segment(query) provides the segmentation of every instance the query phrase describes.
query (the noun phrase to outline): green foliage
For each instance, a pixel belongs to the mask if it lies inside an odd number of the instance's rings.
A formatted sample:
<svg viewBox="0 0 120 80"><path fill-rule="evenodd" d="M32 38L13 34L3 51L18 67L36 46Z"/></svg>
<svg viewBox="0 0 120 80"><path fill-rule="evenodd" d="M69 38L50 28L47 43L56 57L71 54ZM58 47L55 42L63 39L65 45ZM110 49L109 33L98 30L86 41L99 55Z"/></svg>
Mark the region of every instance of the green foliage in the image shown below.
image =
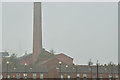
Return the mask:
<svg viewBox="0 0 120 80"><path fill-rule="evenodd" d="M94 64L93 63L91 60L91 58L88 62L88 66L89 64L90 66Z"/></svg>
<svg viewBox="0 0 120 80"><path fill-rule="evenodd" d="M5 65L7 61L9 61L9 65L19 64L18 63L19 61L16 55L16 54L13 53L10 57L4 57L2 61L2 64Z"/></svg>
<svg viewBox="0 0 120 80"><path fill-rule="evenodd" d="M111 60L108 64L108 66L114 66L115 65Z"/></svg>
<svg viewBox="0 0 120 80"><path fill-rule="evenodd" d="M51 54L54 54L55 52L52 48L50 51Z"/></svg>

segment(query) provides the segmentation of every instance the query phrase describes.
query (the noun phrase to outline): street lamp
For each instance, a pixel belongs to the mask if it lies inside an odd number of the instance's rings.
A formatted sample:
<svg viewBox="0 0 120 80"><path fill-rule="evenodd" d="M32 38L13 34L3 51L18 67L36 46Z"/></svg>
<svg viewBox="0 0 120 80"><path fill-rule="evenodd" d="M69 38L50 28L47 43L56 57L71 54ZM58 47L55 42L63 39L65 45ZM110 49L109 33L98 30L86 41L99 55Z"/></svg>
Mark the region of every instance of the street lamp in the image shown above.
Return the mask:
<svg viewBox="0 0 120 80"><path fill-rule="evenodd" d="M77 80L77 76L78 72L77 73L78 67L77 68L78 65L76 63L75 67L76 73L76 78Z"/></svg>
<svg viewBox="0 0 120 80"><path fill-rule="evenodd" d="M66 71L67 77L68 78L69 71L68 70L68 65L64 66L66 67Z"/></svg>
<svg viewBox="0 0 120 80"><path fill-rule="evenodd" d="M30 67L30 71L33 69L32 68L32 67ZM31 80L32 78L32 73L30 72L31 74Z"/></svg>
<svg viewBox="0 0 120 80"><path fill-rule="evenodd" d="M7 79L8 77L8 69L9 61L6 62L7 66Z"/></svg>
<svg viewBox="0 0 120 80"><path fill-rule="evenodd" d="M68 66L69 65L66 65L66 69Z"/></svg>
<svg viewBox="0 0 120 80"><path fill-rule="evenodd" d="M114 64L112 62L111 67L111 79L113 80L113 70Z"/></svg>
<svg viewBox="0 0 120 80"><path fill-rule="evenodd" d="M104 70L107 70L107 66L108 65L104 64Z"/></svg>
<svg viewBox="0 0 120 80"><path fill-rule="evenodd" d="M60 80L61 78L61 66L62 62L60 60L59 65L60 69L59 67L60 70Z"/></svg>
<svg viewBox="0 0 120 80"><path fill-rule="evenodd" d="M14 67L13 69L15 70L17 68Z"/></svg>
<svg viewBox="0 0 120 80"><path fill-rule="evenodd" d="M62 63L60 60L59 64L61 65Z"/></svg>
<svg viewBox="0 0 120 80"><path fill-rule="evenodd" d="M98 72L99 74L98 67L99 67L98 64L98 59L97 62L97 80L98 80Z"/></svg>
<svg viewBox="0 0 120 80"><path fill-rule="evenodd" d="M25 79L27 77L26 73L26 69L27 63L23 64L25 65Z"/></svg>
<svg viewBox="0 0 120 80"><path fill-rule="evenodd" d="M89 64L89 69L91 72L91 80L92 80L92 65Z"/></svg>

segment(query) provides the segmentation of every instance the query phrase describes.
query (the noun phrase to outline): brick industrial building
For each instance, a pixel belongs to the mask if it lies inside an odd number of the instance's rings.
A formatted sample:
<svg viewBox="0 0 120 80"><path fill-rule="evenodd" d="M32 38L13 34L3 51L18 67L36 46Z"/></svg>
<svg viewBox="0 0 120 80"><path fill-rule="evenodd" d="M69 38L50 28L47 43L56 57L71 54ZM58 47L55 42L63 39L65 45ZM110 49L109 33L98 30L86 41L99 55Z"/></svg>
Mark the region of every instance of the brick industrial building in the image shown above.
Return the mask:
<svg viewBox="0 0 120 80"><path fill-rule="evenodd" d="M3 67L2 70L1 78L13 78L18 79L25 78L31 78L36 79L36 78L40 79L49 78L77 78L75 77L82 78L96 78L97 76L97 66L93 65L94 66L84 65L77 65L75 66L73 62L73 58L70 57L62 53L54 55L53 55L49 52L42 48L42 24L41 7L41 3L39 2L35 2L34 5L34 14L33 37L33 53L31 54L27 54L19 58L19 61L20 63L16 65L9 65L10 62L6 64L3 64L2 67ZM103 78L114 78L118 79L119 75L118 74L118 67L116 66L99 66L98 69L98 77L102 79ZM52 57L46 57L38 59L36 58L41 57L41 51L44 51L44 53L46 56L50 56L52 55ZM38 62L39 63L35 64L37 60Z"/></svg>

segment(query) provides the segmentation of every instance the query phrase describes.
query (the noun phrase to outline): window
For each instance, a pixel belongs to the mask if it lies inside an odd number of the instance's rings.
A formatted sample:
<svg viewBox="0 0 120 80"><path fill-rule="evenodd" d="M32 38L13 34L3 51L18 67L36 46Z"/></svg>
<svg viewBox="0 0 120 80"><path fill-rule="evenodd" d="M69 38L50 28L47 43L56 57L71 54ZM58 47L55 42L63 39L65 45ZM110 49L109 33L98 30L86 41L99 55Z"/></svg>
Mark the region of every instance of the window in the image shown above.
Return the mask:
<svg viewBox="0 0 120 80"><path fill-rule="evenodd" d="M100 74L100 80L102 80L102 74Z"/></svg>
<svg viewBox="0 0 120 80"><path fill-rule="evenodd" d="M118 74L115 75L116 80L118 80L119 76L118 78Z"/></svg>
<svg viewBox="0 0 120 80"><path fill-rule="evenodd" d="M61 79L63 79L63 75L61 73Z"/></svg>
<svg viewBox="0 0 120 80"><path fill-rule="evenodd" d="M36 79L36 74L33 74L33 79Z"/></svg>
<svg viewBox="0 0 120 80"><path fill-rule="evenodd" d="M10 75L8 74L7 78L10 78Z"/></svg>
<svg viewBox="0 0 120 80"><path fill-rule="evenodd" d="M100 74L100 78L102 78L102 74Z"/></svg>
<svg viewBox="0 0 120 80"><path fill-rule="evenodd" d="M80 78L80 74L76 74L78 75L76 76Z"/></svg>
<svg viewBox="0 0 120 80"><path fill-rule="evenodd" d="M16 74L16 78L19 79L20 79L20 74L18 74L20 73Z"/></svg>
<svg viewBox="0 0 120 80"><path fill-rule="evenodd" d="M96 74L93 74L92 78L95 79L96 79Z"/></svg>
<svg viewBox="0 0 120 80"><path fill-rule="evenodd" d="M40 77L40 79L43 79L43 74L41 72Z"/></svg>
<svg viewBox="0 0 120 80"><path fill-rule="evenodd" d="M109 80L112 80L112 76L113 75L109 74Z"/></svg>
<svg viewBox="0 0 120 80"><path fill-rule="evenodd" d="M67 75L67 78L70 79L70 75Z"/></svg>
<svg viewBox="0 0 120 80"><path fill-rule="evenodd" d="M0 79L4 78L2 77L4 76L0 75Z"/></svg>
<svg viewBox="0 0 120 80"><path fill-rule="evenodd" d="M27 74L24 73L23 76L24 79L27 79Z"/></svg>
<svg viewBox="0 0 120 80"><path fill-rule="evenodd" d="M83 78L86 79L87 77L87 75L85 74L83 74Z"/></svg>

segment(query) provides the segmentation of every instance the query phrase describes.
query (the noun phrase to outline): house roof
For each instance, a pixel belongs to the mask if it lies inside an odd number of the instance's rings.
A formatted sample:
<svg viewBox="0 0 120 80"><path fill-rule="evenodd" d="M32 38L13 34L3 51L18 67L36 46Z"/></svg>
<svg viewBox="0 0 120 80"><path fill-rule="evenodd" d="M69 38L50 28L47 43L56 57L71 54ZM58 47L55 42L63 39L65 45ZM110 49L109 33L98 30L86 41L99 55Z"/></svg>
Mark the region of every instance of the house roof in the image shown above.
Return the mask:
<svg viewBox="0 0 120 80"><path fill-rule="evenodd" d="M66 55L62 53L58 54L57 53L56 57L63 56L65 56L69 58L74 59L72 58L71 57Z"/></svg>
<svg viewBox="0 0 120 80"><path fill-rule="evenodd" d="M11 73L25 73L25 69L26 71L26 73L46 73L48 71L46 67L43 65L29 66L29 65L25 67L25 65L21 65L11 66L8 65L8 72ZM2 72L5 73L7 72L7 65L2 65Z"/></svg>
<svg viewBox="0 0 120 80"><path fill-rule="evenodd" d="M34 54L30 53L32 54L26 54L18 58L21 59L25 59L32 56Z"/></svg>
<svg viewBox="0 0 120 80"><path fill-rule="evenodd" d="M95 66L90 67L92 68L88 67L88 65L79 65L75 67L71 65L67 65L69 66L67 68L66 65L61 65L61 71L63 73L77 73L75 72L80 73L94 73L92 74L96 73L95 74L97 73L97 67ZM98 67L99 73L118 73L118 66L112 66L114 67L109 66L106 66L106 69L104 66L100 66ZM60 69L60 66L58 66L57 69L58 72L60 72L59 67Z"/></svg>

